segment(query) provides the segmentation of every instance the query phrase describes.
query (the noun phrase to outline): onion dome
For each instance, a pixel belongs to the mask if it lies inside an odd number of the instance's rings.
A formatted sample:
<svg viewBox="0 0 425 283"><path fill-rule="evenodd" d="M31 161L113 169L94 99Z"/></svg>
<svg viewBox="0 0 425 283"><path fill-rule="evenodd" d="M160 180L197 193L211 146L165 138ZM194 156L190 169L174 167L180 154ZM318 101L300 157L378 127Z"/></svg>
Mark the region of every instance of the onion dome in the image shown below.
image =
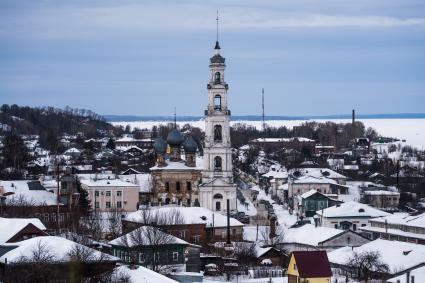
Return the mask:
<svg viewBox="0 0 425 283"><path fill-rule="evenodd" d="M184 140L184 138L182 134L175 128L169 132L169 133L167 137L167 143L171 145L172 146L178 146L182 144Z"/></svg>
<svg viewBox="0 0 425 283"><path fill-rule="evenodd" d="M157 153L165 153L167 149L167 144L163 138L160 137L156 139L153 145L154 149Z"/></svg>
<svg viewBox="0 0 425 283"><path fill-rule="evenodd" d="M186 153L195 153L198 147L197 143L195 141L192 136L189 136L184 143L183 146Z"/></svg>

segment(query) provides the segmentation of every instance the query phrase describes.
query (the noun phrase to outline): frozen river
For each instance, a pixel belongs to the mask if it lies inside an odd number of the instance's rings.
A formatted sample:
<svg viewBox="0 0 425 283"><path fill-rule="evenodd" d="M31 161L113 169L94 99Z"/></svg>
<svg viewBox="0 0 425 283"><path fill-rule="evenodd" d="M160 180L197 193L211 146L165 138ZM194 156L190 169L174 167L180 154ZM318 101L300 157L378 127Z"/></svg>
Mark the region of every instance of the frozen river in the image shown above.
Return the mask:
<svg viewBox="0 0 425 283"><path fill-rule="evenodd" d="M401 139L405 139L407 143L419 149L425 149L425 119L357 119L364 123L366 127L371 127L377 130L379 134L388 137L393 137ZM150 129L155 125L170 123L171 121L136 121L132 122L111 122L115 125L124 125L122 126L130 125L131 127L146 128ZM308 120L267 120L266 123L271 126L277 127L281 126L285 126L289 128L299 125ZM198 121L182 121L176 122L181 126L188 123L199 128L204 129L204 123L203 119ZM247 121L233 121L232 124L237 123L245 123L261 129L261 121ZM323 122L328 121L344 123L350 123L351 119L334 119L330 120L316 120L314 121Z"/></svg>

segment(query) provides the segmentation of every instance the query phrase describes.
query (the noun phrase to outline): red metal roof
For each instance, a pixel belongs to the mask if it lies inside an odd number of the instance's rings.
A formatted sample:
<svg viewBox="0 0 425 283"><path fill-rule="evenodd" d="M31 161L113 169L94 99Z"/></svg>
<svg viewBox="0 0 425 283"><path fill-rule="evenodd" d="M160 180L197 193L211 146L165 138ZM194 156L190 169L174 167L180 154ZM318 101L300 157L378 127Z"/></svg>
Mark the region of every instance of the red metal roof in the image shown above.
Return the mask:
<svg viewBox="0 0 425 283"><path fill-rule="evenodd" d="M295 251L292 253L295 258L297 268L300 278L312 278L327 277L331 277L332 273L328 259L326 251Z"/></svg>

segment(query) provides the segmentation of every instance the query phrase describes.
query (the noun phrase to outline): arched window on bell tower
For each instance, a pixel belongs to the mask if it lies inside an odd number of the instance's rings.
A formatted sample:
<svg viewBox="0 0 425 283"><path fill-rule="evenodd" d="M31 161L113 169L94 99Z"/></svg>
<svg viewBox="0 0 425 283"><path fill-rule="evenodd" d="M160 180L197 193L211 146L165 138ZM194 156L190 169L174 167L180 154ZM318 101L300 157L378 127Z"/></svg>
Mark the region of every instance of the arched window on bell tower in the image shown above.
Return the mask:
<svg viewBox="0 0 425 283"><path fill-rule="evenodd" d="M221 77L220 72L216 72L214 76L214 82L216 83L220 83L221 81Z"/></svg>
<svg viewBox="0 0 425 283"><path fill-rule="evenodd" d="M214 128L214 142L222 142L222 126L220 125L215 125Z"/></svg>
<svg viewBox="0 0 425 283"><path fill-rule="evenodd" d="M222 158L220 156L216 156L214 159L214 171L222 171Z"/></svg>
<svg viewBox="0 0 425 283"><path fill-rule="evenodd" d="M217 93L214 97L214 109L216 110L220 110L222 109L221 104L221 96L218 94Z"/></svg>

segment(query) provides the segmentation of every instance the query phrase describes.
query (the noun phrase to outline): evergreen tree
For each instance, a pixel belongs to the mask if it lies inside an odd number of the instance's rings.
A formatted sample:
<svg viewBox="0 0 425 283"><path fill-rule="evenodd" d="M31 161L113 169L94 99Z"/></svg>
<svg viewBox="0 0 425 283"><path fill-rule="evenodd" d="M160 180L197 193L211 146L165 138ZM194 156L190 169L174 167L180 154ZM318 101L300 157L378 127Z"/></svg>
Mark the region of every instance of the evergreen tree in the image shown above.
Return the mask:
<svg viewBox="0 0 425 283"><path fill-rule="evenodd" d="M13 133L10 133L4 137L3 142L3 153L2 151L3 159L3 168L11 167L15 169L15 170L19 170L25 167L25 163L29 161L28 150L24 143L23 139L19 136Z"/></svg>
<svg viewBox="0 0 425 283"><path fill-rule="evenodd" d="M106 145L106 149L107 148L111 150L114 150L116 147L114 140L111 138L110 138L107 143Z"/></svg>

